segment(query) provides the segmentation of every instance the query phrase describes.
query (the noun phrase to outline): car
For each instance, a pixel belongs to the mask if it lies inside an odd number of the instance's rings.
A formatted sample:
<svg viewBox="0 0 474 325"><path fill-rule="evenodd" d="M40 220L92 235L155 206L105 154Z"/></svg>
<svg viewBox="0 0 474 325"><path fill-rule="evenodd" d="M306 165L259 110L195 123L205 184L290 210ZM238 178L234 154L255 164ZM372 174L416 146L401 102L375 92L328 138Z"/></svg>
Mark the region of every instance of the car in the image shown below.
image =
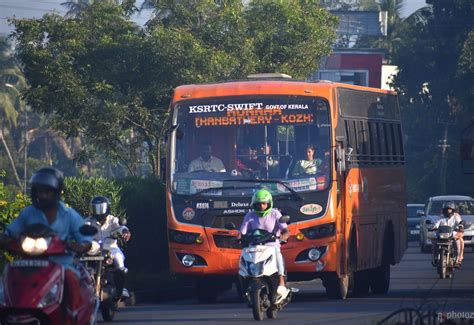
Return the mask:
<svg viewBox="0 0 474 325"><path fill-rule="evenodd" d="M431 197L425 202L424 215L421 216L420 221L420 250L424 253L431 253L431 248L432 244L430 239L428 237L428 225L425 220L430 220L433 224L437 222L441 216L442 212L442 207L445 202L454 202L456 206L456 212L459 213L466 224L464 232L464 238L465 247L474 247L474 242L473 238L474 234L474 202L473 198L469 196L451 195L447 195L443 196L437 196Z"/></svg>
<svg viewBox="0 0 474 325"><path fill-rule="evenodd" d="M407 204L407 218L408 236L408 240L419 240L420 232L420 219L421 217L424 213L424 204L415 204L411 203L413 204Z"/></svg>

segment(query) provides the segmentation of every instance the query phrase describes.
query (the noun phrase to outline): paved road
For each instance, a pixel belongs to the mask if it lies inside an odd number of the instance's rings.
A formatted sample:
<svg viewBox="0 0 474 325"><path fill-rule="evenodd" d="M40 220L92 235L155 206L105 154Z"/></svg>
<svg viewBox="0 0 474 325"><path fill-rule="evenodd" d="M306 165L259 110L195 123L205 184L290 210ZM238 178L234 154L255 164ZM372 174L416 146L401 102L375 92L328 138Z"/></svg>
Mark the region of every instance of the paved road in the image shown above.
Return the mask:
<svg viewBox="0 0 474 325"><path fill-rule="evenodd" d="M402 262L392 268L391 285L389 293L384 296L377 296L373 295L363 298L349 298L343 301L328 300L320 280L316 280L308 282L293 282L291 285L301 290L291 303L282 311L278 315L278 319L264 321L278 324L357 324L375 324L399 308L414 308L425 314L430 310L434 309L438 312L444 312L447 318L472 317L470 324L474 323L474 254L467 250L462 268L455 275L453 279L440 280L431 264L429 254L421 254L415 242L411 242ZM146 305L123 308L116 316L116 324L255 324L251 311L244 303L240 303L234 293L230 292L215 304L199 304L195 301L191 300L168 302L157 305ZM399 315L385 324L394 324L398 321L405 322Z"/></svg>

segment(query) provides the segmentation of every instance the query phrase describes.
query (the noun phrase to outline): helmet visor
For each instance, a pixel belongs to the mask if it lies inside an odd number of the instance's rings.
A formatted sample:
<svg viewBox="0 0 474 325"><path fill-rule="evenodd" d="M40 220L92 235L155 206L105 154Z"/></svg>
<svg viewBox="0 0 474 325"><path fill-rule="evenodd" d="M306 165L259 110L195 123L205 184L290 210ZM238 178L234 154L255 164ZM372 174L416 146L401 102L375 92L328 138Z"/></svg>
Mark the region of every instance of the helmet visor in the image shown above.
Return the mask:
<svg viewBox="0 0 474 325"><path fill-rule="evenodd" d="M268 209L269 205L269 203L267 202L257 202L252 205L252 206L255 211L262 212Z"/></svg>
<svg viewBox="0 0 474 325"><path fill-rule="evenodd" d="M94 215L103 215L107 213L107 203L103 202L105 203L97 203L91 204L91 208L93 216Z"/></svg>

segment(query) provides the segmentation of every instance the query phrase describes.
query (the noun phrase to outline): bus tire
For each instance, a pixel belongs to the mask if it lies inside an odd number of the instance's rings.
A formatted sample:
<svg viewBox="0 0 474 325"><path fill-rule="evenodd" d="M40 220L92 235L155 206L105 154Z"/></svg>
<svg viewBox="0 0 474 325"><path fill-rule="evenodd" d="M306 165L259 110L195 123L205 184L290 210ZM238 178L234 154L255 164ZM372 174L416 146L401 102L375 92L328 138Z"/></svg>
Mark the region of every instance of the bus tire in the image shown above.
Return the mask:
<svg viewBox="0 0 474 325"><path fill-rule="evenodd" d="M363 271L358 271L354 273L353 295L359 297L367 296L369 292L370 286L369 278L370 274L369 275L369 270L361 270Z"/></svg>
<svg viewBox="0 0 474 325"><path fill-rule="evenodd" d="M351 277L347 275L340 277L334 272L327 274L323 279L323 284L325 287L328 298L331 299L344 300L348 295Z"/></svg>
<svg viewBox="0 0 474 325"><path fill-rule="evenodd" d="M388 292L390 283L390 265L386 264L376 268L372 269L370 273L370 285L371 291L375 294L385 294Z"/></svg>

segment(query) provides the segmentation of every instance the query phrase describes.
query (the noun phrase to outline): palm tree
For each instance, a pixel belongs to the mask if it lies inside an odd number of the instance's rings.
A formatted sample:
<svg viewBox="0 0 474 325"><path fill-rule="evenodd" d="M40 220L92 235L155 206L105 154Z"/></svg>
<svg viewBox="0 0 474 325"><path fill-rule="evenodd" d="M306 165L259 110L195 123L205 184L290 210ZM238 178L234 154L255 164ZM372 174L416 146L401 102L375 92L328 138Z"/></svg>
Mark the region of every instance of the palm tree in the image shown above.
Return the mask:
<svg viewBox="0 0 474 325"><path fill-rule="evenodd" d="M17 126L17 119L20 111L26 110L26 106L20 97L20 91L26 87L26 81L14 58L10 47L5 37L0 37L0 76L2 76L0 79L0 117L1 121L0 126L0 140L2 143L7 155L14 175L20 188L24 188L23 187L17 172L15 162L12 155L4 135L10 134L11 128Z"/></svg>

